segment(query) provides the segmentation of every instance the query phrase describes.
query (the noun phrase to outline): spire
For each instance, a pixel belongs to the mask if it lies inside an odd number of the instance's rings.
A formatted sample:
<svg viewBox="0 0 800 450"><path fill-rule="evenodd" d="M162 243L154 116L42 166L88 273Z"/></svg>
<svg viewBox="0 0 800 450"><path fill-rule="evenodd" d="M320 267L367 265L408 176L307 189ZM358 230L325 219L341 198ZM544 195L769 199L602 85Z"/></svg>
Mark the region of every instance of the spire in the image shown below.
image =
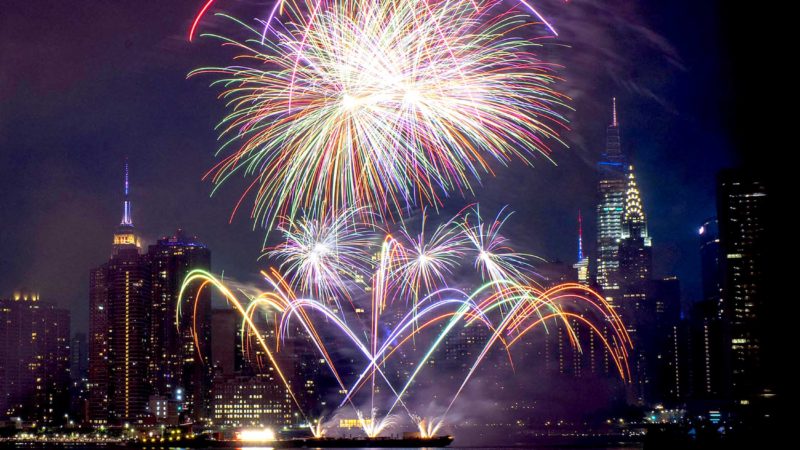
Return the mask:
<svg viewBox="0 0 800 450"><path fill-rule="evenodd" d="M129 197L129 177L128 160L126 156L124 167L124 204L123 215L121 225L133 226L131 214L131 205Z"/></svg>
<svg viewBox="0 0 800 450"><path fill-rule="evenodd" d="M624 217L625 221L633 223L644 223L645 219L641 201L640 194L634 173L634 167L630 164L628 171L627 189L626 191Z"/></svg>
<svg viewBox="0 0 800 450"><path fill-rule="evenodd" d="M616 97L612 97L612 122L611 126L614 127L618 127L617 113L616 104Z"/></svg>
<svg viewBox="0 0 800 450"><path fill-rule="evenodd" d="M624 160L621 149L620 138L620 134L616 104L616 97L612 97L612 122L607 126L606 135L606 147L601 164L603 163L614 166L620 169L620 171L624 171Z"/></svg>
<svg viewBox="0 0 800 450"><path fill-rule="evenodd" d="M578 214L578 255L577 259L579 262L583 260L582 237L582 219L581 214L579 209Z"/></svg>
<svg viewBox="0 0 800 450"><path fill-rule="evenodd" d="M589 285L589 263L588 258L584 257L582 241L582 218L580 210L578 212L578 245L577 262L572 267L577 270L577 277L580 284Z"/></svg>

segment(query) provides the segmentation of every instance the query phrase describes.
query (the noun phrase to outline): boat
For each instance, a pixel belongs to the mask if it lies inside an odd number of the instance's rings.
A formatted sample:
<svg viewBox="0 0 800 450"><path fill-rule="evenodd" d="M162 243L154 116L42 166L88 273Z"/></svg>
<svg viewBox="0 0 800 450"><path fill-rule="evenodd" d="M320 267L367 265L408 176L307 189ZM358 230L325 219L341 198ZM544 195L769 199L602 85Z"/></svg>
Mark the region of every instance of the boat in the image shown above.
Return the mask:
<svg viewBox="0 0 800 450"><path fill-rule="evenodd" d="M424 437L412 437L394 438L390 437L358 438L307 438L304 447L309 448L317 447L324 448L366 448L370 447L389 448L412 448L435 447L446 447L452 443L454 439L453 436L445 435L426 438Z"/></svg>
<svg viewBox="0 0 800 450"><path fill-rule="evenodd" d="M354 437L350 438L334 437L278 439L267 441L249 441L216 439L207 435L199 435L193 438L177 439L142 439L128 442L127 446L132 448L151 449L172 448L176 447L187 448L202 448L211 449L261 447L282 448L366 448L370 447L383 448L401 448L446 447L454 441L453 436L446 435L427 438L419 437Z"/></svg>

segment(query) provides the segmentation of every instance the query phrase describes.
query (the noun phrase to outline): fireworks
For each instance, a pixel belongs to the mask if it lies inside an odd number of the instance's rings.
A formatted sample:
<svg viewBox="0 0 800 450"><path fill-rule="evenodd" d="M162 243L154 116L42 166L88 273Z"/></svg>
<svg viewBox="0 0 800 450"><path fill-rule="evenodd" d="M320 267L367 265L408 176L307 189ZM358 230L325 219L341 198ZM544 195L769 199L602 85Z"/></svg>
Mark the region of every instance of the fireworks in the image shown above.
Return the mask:
<svg viewBox="0 0 800 450"><path fill-rule="evenodd" d="M467 251L466 242L463 235L459 233L454 222L454 218L437 227L431 232L426 228L428 216L423 210L420 231L416 235L406 227L402 227L398 235L402 251L399 257L399 267L397 271L398 283L402 291L400 296L404 298L412 297L416 302L421 292L432 292L436 287L445 285L445 277L450 274Z"/></svg>
<svg viewBox="0 0 800 450"><path fill-rule="evenodd" d="M585 325L604 345L622 378L628 378L627 350L630 340L618 316L600 295L583 285L567 284L545 289L527 284L529 264L525 256L514 252L502 234L502 225L507 215L502 213L490 224L485 224L477 207L460 213L428 234L424 218L418 234L403 226L395 233L353 233L359 226L352 211L344 216L342 222L302 219L297 231L285 232L286 243L275 247L274 256L284 260L287 276L275 269L261 273L270 286L269 291L249 296L250 302L245 308L225 285L208 273L198 271L191 273L184 284L201 283L194 302L199 301L200 291L208 285L220 290L243 318L243 335L253 336L287 389L291 388L274 356L280 349L282 340L290 339L290 324L296 324L310 338L343 392L340 407L352 408L368 436L376 436L399 421L399 413L405 412L425 436L433 435L442 426L450 409L491 350L499 346L507 352L533 329L549 321L561 321L572 344L580 347L574 328L575 324ZM464 327L483 327L488 334L449 403L435 419L420 419L407 399L411 386L418 380L431 359L446 343L451 333ZM353 379L344 379L329 352L331 335L341 336L361 357L364 365ZM399 357L398 349L414 355L411 374L398 382L387 374L387 363ZM456 269L475 267L477 280L485 276L486 282L474 289L448 288ZM253 314L265 309L273 316L276 336L271 343L254 326ZM316 257L310 256L318 242L330 242L330 252L325 254L324 269L303 267ZM314 297L314 292L348 298L353 310L346 314L342 301ZM473 262L489 251L498 268L494 271ZM362 265L358 276L339 257ZM421 254L430 259L431 268L421 269ZM354 321L352 312L369 315ZM318 421L313 431L317 434L323 433ZM367 277L360 284L354 277Z"/></svg>
<svg viewBox="0 0 800 450"><path fill-rule="evenodd" d="M287 277L295 281L297 289L321 300L331 299L338 304L338 298L349 298L345 274L352 278L366 271L370 257L361 250L369 243L369 235L365 230L365 226L360 224L358 218L359 210L349 210L343 214L323 220L316 220L305 218L298 221L287 220L277 229L283 234L284 242L268 250L266 255L283 261L280 268Z"/></svg>
<svg viewBox="0 0 800 450"><path fill-rule="evenodd" d="M431 438L435 437L439 430L442 425L442 421L436 418L421 418L415 417L418 430L420 437L425 438Z"/></svg>
<svg viewBox="0 0 800 450"><path fill-rule="evenodd" d="M521 282L529 281L531 279L522 272L532 266L525 260L529 255L514 252L507 244L507 239L499 233L501 228L510 215L505 213L505 207L491 223L487 223L482 219L478 206L472 211L467 213L461 226L465 236L474 247L477 252L474 262L475 266L481 273L484 278L496 282L504 280L515 280Z"/></svg>
<svg viewBox="0 0 800 450"><path fill-rule="evenodd" d="M197 69L191 75L206 74L215 77L231 113L220 124L225 156L208 174L217 187L236 173L254 178L239 203L250 193L254 196L252 214L257 222L271 226L280 216L293 220L303 212L317 219L351 208L370 207L384 220L414 206L440 204L443 195L469 192L483 174L492 174L491 159L504 164L516 159L528 164L534 155L549 155L548 141L557 140L565 121L556 110L563 109L565 97L555 91L554 67L540 60L534 52L539 42L526 36L536 35L536 21L522 8L503 6L499 0L453 1L361 0L357 2L321 2L284 7L281 21L271 19L267 32L241 25L253 35L243 42L217 36L224 44L241 50L235 66Z"/></svg>
<svg viewBox="0 0 800 450"><path fill-rule="evenodd" d="M230 112L220 123L222 160L207 173L217 188L234 175L253 178L233 211L253 195L252 219L280 233L283 241L264 253L279 266L262 273L270 289L256 294L241 292L250 302L244 307L235 293L209 273L193 271L183 284L200 283L194 305L205 287L216 287L242 316L243 348L248 349L252 337L288 391L293 391L274 356L298 329L312 342L342 392L339 408L351 408L367 436L374 437L396 424L405 412L424 438L436 435L466 384L493 348L501 347L511 358L511 348L539 325L558 320L566 329L571 344L581 347L573 326L582 324L598 336L623 379L628 378L627 348L632 344L618 316L602 296L582 285L568 284L545 290L533 282L530 255L515 252L500 230L510 215L503 210L491 221L484 220L478 207L469 207L439 226L429 226L425 205L440 206L445 195L469 193L484 174L492 174L492 162L504 164L517 160L529 165L535 155L549 158L548 142L559 141L559 131L567 127L560 113L567 99L553 88L558 80L551 65L537 58L536 18L555 35L555 30L525 0L509 7L501 0L374 0L277 2L257 29L226 15L252 35L245 41L213 36L240 52L235 66L200 68L190 75L213 75ZM432 418L422 419L408 403L411 388L454 332L465 327L480 327L486 336L445 409ZM343 378L328 348L331 341L351 348L363 364ZM267 309L275 334L269 339L255 327L254 315ZM399 358L412 358L402 380L387 372L387 363ZM419 227L403 221L404 213L419 206L424 207ZM320 421L309 421L294 393L293 400L316 437L325 433ZM192 25L190 41L200 21L215 0L206 1Z"/></svg>

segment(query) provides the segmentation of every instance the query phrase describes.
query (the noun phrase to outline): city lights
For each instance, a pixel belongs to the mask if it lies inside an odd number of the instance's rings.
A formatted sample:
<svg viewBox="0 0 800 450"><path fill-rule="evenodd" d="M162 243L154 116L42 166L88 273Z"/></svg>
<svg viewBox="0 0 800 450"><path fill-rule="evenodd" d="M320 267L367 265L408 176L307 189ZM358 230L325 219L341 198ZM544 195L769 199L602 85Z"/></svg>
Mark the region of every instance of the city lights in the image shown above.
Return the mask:
<svg viewBox="0 0 800 450"><path fill-rule="evenodd" d="M792 167L793 116L793 41L777 36L792 13L742 2L503 0L188 0L176 2L3 1L0 11L0 449L391 448L780 448L792 445L789 350L794 293L775 270L790 253L792 197L777 169Z"/></svg>
<svg viewBox="0 0 800 450"><path fill-rule="evenodd" d="M248 429L242 430L237 432L237 440L244 442L251 442L255 443L262 442L270 442L275 440L275 434L273 430L266 428L261 429Z"/></svg>

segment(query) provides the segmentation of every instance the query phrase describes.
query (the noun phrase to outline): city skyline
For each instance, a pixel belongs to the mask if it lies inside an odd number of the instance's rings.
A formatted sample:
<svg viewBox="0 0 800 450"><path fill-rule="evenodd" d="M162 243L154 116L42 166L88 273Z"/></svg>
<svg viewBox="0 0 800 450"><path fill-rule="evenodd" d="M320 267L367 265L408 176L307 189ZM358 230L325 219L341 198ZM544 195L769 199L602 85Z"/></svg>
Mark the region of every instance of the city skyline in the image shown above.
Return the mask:
<svg viewBox="0 0 800 450"><path fill-rule="evenodd" d="M125 444L188 439L192 445L250 440L311 446L374 442L465 444L589 443L696 444L755 442L777 429L786 395L780 348L783 297L777 293L779 183L765 154L774 137L764 129L766 114L752 114L753 92L743 84L742 38L734 27L743 10L720 0L705 4L577 0L443 2L305 0L282 9L283 0L181 0L160 6L119 4L69 9L57 2L45 11L21 1L0 19L0 59L15 63L0 74L0 443L30 440Z"/></svg>
<svg viewBox="0 0 800 450"><path fill-rule="evenodd" d="M103 125L97 140L85 140L88 135L68 137L67 160L55 167L50 159L43 160L44 184L2 199L3 203L34 220L34 227L11 225L17 238L3 242L8 248L24 243L35 251L24 254L21 261L1 261L0 290L10 291L26 284L43 291L72 310L76 327L85 329L88 317L76 307L87 294L83 274L51 258L52 246L67 246L81 262L95 261L108 251L86 245L114 224L119 160L128 155L137 178L137 216L146 241L151 243L176 226L192 230L218 250L218 267L247 281L257 274L250 265L258 257L261 238L241 213L229 226L227 216L237 195L228 188L208 200L211 186L199 179L213 162L206 151L216 139L208 128L218 107L202 92L205 82L182 80L201 51L178 40L183 19L182 8L193 10L192 2L171 6L172 13L164 13L163 35L141 36L134 28L125 40L112 37L123 53L104 51L97 55L117 67L127 67L136 60L165 76L173 106L160 104L159 111L130 119L141 125L138 131L117 136ZM576 91L573 130L565 135L571 149L556 149L555 160L562 167L552 167L543 159L532 172L499 168L506 178L523 177L530 192L559 193L531 198L519 194L507 199L500 197L506 183L500 179L486 179L479 199L488 207L497 208L507 203L517 214L515 238L519 247L546 258L573 261L575 235L561 231L570 228L579 209L584 212L584 234L594 236L594 198L593 165L602 149L599 144L610 120L610 97L618 96L623 144L634 157L651 223L651 234L658 237L655 253L659 255L656 273L681 277L687 298L699 298L700 281L690 276L700 265L693 251L697 223L713 213L714 172L742 161L720 130L722 125L710 114L716 103L712 96L700 108L688 93L644 75L634 76L627 64L617 60L593 80L572 75L567 84ZM647 37L639 48L618 50L650 56L676 77L676 83L698 90L714 72L699 65L700 55L678 34L643 6L644 11L625 11L631 24L641 22L675 46L664 50ZM563 10L570 15L563 32L581 44L566 56L576 58L599 57L601 49L586 46L588 37L571 30L571 20L580 20L583 4ZM713 136L711 166L691 167L679 164L695 145L704 145ZM117 91L123 103L133 101L131 94L149 96L151 83L135 65L130 75L142 80L141 87ZM20 173L29 172L30 159L3 164L3 182L16 183ZM3 148L28 148L27 139L17 133L10 116ZM196 130L171 136L160 124L190 116L194 119L182 121ZM648 98L630 87L651 80L662 91L654 98ZM611 39L619 23L603 21L607 28L592 32ZM87 85L71 83L65 86L52 85L52 89L86 91ZM16 11L23 16L14 26L35 26L22 7ZM594 239L585 241L585 253L595 259ZM79 154L92 154L90 164L75 165ZM671 63L676 53L687 66L684 71ZM90 94L78 104L90 106L100 99ZM22 104L22 110L36 116L46 112ZM152 45L169 47L166 53L154 54ZM174 62L164 63L163 54L179 55ZM706 129L693 124L693 116L710 125ZM185 212L180 206L187 201L197 207ZM54 227L48 217L60 216L60 226ZM657 170L665 164L675 166L675 172ZM655 187L662 185L675 187L675 194ZM16 79L15 83L28 84L37 78ZM186 157L194 147L203 157ZM698 138L692 146L682 142L693 136ZM709 45L724 45L718 38L711 38ZM663 130L649 126L653 122L665 124ZM117 90L121 79L106 85ZM125 52L140 56L120 59ZM134 101L135 108L144 112L144 106ZM44 15L35 20L57 20ZM608 75L621 70L629 75ZM610 14L620 5L609 5ZM694 33L712 33L694 28ZM200 40L197 46L211 47Z"/></svg>

